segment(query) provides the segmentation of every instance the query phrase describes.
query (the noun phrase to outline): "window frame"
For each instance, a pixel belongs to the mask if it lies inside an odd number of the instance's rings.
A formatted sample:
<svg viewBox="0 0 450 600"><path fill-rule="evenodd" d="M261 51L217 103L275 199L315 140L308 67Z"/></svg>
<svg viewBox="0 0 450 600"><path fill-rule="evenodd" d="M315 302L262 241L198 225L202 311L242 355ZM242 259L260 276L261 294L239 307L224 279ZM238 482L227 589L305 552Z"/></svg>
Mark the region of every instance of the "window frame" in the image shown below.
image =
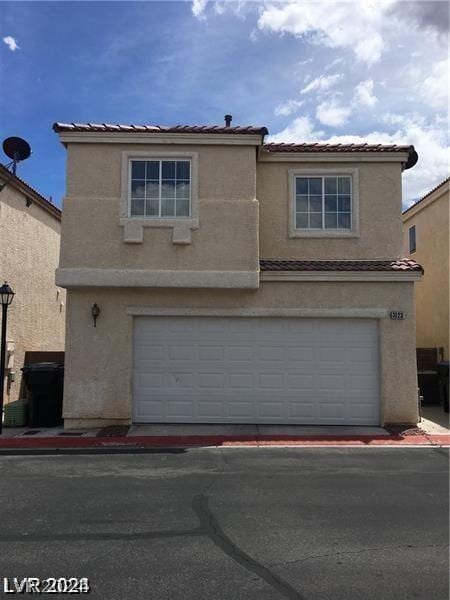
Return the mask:
<svg viewBox="0 0 450 600"><path fill-rule="evenodd" d="M327 237L336 238L354 238L359 237L359 170L356 168L297 168L288 171L288 178L289 198L288 207L289 213L288 217L289 237L294 238L302 237L311 238L323 238ZM297 177L312 178L339 177L344 176L350 177L351 193L351 225L350 229L338 228L328 229L324 228L324 189L322 189L322 228L306 228L302 229L296 227L296 181Z"/></svg>
<svg viewBox="0 0 450 600"><path fill-rule="evenodd" d="M191 217L191 204L192 172L192 162L190 158L183 157L175 158L176 157L168 158L169 157L160 158L154 157L150 159L149 158L145 158L129 157L128 180L128 218L137 218L158 220L163 219L170 219L189 220ZM172 215L161 215L163 197L162 196L162 184L163 180L162 173L162 166L163 162L189 162L189 194L188 198L189 206L188 215L184 216ZM132 193L132 170L133 162L159 162L158 177L158 215L131 215ZM176 211L176 199L172 198L175 202L175 213ZM145 196L143 199L145 204L147 199ZM147 177L143 181L148 182ZM175 177L174 181L177 181Z"/></svg>
<svg viewBox="0 0 450 600"><path fill-rule="evenodd" d="M417 233L416 226L415 224L411 226L410 226L408 231L409 243L409 254L413 254L416 252L417 248ZM414 246L413 248L412 240L413 236Z"/></svg>
<svg viewBox="0 0 450 600"><path fill-rule="evenodd" d="M120 202L119 223L123 228L123 242L128 243L143 243L143 237L144 228L156 227L173 229L172 242L176 244L191 244L191 231L199 228L198 174L198 153L172 150L164 150L162 147L160 151L136 150L122 152L121 194ZM151 161L156 160L165 160L172 161L177 160L190 161L190 217L165 216L161 217L131 216L131 164L133 160Z"/></svg>

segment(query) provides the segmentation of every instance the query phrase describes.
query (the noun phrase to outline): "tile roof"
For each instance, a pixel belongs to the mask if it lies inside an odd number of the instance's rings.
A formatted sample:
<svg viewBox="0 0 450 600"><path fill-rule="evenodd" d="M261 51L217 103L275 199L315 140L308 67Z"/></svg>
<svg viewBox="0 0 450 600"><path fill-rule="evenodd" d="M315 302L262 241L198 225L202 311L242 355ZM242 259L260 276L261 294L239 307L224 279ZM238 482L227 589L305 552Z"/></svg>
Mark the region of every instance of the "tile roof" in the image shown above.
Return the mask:
<svg viewBox="0 0 450 600"><path fill-rule="evenodd" d="M294 260L262 259L260 262L260 271L267 271L361 271L359 272L372 271L392 272L399 271L411 271L423 273L423 267L411 259L387 260Z"/></svg>
<svg viewBox="0 0 450 600"><path fill-rule="evenodd" d="M131 125L100 123L66 123L56 122L53 126L53 130L58 133L63 132L113 132L136 133L174 133L225 134L251 134L264 136L269 133L266 127L242 126L231 126L227 127L222 125L218 126L214 125L195 126L185 125L166 126L152 125Z"/></svg>
<svg viewBox="0 0 450 600"><path fill-rule="evenodd" d="M321 143L265 143L262 148L269 152L305 152L310 153L333 152L410 152L410 146L391 144L392 145L372 144L363 143L357 144L343 144L339 143L335 144Z"/></svg>
<svg viewBox="0 0 450 600"><path fill-rule="evenodd" d="M267 143L263 145L263 149L270 153L278 152L279 153L369 153L408 152L408 157L403 166L405 170L414 166L418 160L418 155L413 145L400 145L392 144L388 145L363 143L355 144L351 143L347 144L309 143Z"/></svg>
<svg viewBox="0 0 450 600"><path fill-rule="evenodd" d="M427 198L441 187L443 187L446 183L450 181L450 177L447 177L447 178L433 188L426 194L409 207L401 214L405 214Z"/></svg>
<svg viewBox="0 0 450 600"><path fill-rule="evenodd" d="M14 175L0 163L0 177L3 182L7 181L7 185L11 185L16 189L32 200L38 205L60 221L62 213L60 209L23 180L16 175Z"/></svg>

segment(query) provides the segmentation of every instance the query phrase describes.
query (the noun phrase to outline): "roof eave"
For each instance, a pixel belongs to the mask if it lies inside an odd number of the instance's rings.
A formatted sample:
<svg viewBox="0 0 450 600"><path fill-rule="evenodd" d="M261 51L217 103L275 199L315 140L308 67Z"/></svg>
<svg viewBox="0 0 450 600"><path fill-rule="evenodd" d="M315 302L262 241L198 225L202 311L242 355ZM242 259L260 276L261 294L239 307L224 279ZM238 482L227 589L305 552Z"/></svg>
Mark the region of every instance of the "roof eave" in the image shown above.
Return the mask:
<svg viewBox="0 0 450 600"><path fill-rule="evenodd" d="M100 132L62 131L57 133L62 144L66 147L71 143L112 143L135 144L161 144L168 143L172 144L219 145L233 145L262 146L265 134L253 133L192 133L182 132L178 133L168 132Z"/></svg>

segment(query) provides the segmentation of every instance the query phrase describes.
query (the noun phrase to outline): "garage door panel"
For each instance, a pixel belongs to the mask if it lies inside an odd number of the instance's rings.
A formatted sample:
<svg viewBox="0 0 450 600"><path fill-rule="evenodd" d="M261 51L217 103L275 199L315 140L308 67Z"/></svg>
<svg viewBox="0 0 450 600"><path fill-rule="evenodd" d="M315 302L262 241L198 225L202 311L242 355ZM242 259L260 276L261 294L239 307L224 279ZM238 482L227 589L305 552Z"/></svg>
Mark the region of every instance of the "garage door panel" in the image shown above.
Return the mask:
<svg viewBox="0 0 450 600"><path fill-rule="evenodd" d="M257 348L256 355L256 359L262 361L284 361L285 359L286 349L282 346L269 346L261 345Z"/></svg>
<svg viewBox="0 0 450 600"><path fill-rule="evenodd" d="M322 374L322 373L318 375L318 388L323 391L335 392L336 391L342 392L345 387L345 379L344 375L340 374Z"/></svg>
<svg viewBox="0 0 450 600"><path fill-rule="evenodd" d="M287 389L291 391L311 391L313 388L313 382L314 382L312 373L304 374L305 375L288 373L285 379Z"/></svg>
<svg viewBox="0 0 450 600"><path fill-rule="evenodd" d="M244 373L229 373L228 378L228 387L233 389L240 390L252 390L254 387L254 375L245 371Z"/></svg>
<svg viewBox="0 0 450 600"><path fill-rule="evenodd" d="M236 419L243 418L250 419L254 417L255 411L253 402L248 401L242 402L238 402L230 401L228 404L229 409L228 414L231 417L238 418Z"/></svg>
<svg viewBox="0 0 450 600"><path fill-rule="evenodd" d="M167 387L170 389L174 389L189 390L193 389L195 384L194 379L195 375L191 372L184 372L175 372L167 374Z"/></svg>
<svg viewBox="0 0 450 600"><path fill-rule="evenodd" d="M248 344L248 339L246 339L247 344L239 346L235 345L230 345L225 348L225 359L229 361L248 361L253 362L254 358L254 347Z"/></svg>
<svg viewBox="0 0 450 600"><path fill-rule="evenodd" d="M225 350L222 346L210 344L211 345L200 345L198 348L198 357L200 360L211 361L216 361L220 360L220 361L224 360L225 356Z"/></svg>
<svg viewBox="0 0 450 600"><path fill-rule="evenodd" d="M284 379L283 375L277 372L271 373L260 373L258 380L258 387L261 391L268 390L280 391L284 389Z"/></svg>
<svg viewBox="0 0 450 600"><path fill-rule="evenodd" d="M246 318L139 317L135 319L134 379L134 419L139 422L230 422L238 423L379 424L378 361L378 328L375 320L349 319Z"/></svg>

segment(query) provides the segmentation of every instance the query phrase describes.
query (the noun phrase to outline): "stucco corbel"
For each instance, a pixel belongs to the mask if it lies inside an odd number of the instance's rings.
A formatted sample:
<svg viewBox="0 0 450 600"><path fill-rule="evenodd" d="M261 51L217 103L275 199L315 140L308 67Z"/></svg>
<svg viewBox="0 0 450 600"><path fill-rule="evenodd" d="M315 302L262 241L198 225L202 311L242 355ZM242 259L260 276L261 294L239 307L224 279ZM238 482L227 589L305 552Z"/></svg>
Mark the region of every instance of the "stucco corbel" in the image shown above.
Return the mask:
<svg viewBox="0 0 450 600"><path fill-rule="evenodd" d="M125 243L143 243L143 226L139 223L133 222L131 219L124 224L124 236L123 238Z"/></svg>

